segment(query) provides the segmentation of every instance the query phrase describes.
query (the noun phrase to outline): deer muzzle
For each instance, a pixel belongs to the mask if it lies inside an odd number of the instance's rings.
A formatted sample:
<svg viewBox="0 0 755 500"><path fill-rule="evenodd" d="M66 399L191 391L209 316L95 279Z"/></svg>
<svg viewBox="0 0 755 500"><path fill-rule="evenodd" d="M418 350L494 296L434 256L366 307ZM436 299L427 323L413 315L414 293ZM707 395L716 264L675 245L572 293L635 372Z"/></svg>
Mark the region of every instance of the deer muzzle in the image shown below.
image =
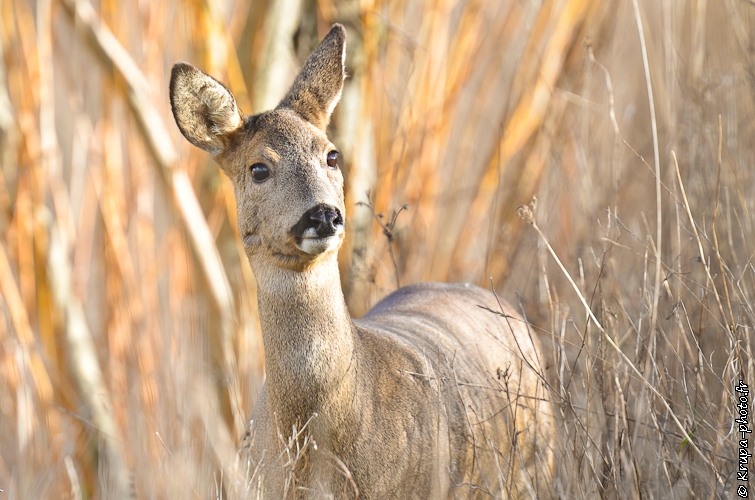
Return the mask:
<svg viewBox="0 0 755 500"><path fill-rule="evenodd" d="M321 203L306 211L295 225L290 230L296 241L297 246L303 251L312 254L319 254L337 247L344 230L344 220L340 210L332 205Z"/></svg>

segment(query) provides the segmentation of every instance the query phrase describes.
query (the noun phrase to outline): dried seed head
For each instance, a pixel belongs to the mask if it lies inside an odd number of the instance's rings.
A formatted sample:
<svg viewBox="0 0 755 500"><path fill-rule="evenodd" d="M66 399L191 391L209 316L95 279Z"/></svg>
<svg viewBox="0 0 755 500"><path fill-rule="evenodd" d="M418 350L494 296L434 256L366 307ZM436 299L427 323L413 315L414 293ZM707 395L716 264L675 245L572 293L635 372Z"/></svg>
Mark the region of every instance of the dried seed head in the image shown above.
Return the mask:
<svg viewBox="0 0 755 500"><path fill-rule="evenodd" d="M520 218L526 223L531 225L534 224L534 216L537 200L534 195L529 205L522 205L517 209L517 213Z"/></svg>

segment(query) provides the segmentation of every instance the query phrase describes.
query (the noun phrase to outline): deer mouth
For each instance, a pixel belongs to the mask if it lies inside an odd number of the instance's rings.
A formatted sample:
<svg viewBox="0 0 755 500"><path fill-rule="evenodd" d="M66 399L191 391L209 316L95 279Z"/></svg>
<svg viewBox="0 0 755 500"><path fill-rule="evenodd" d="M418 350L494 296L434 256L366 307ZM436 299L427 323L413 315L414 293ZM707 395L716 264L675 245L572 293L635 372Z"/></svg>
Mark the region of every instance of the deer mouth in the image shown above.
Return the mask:
<svg viewBox="0 0 755 500"><path fill-rule="evenodd" d="M344 227L342 224L335 227L331 233L330 231L323 233L319 232L312 228L307 229L301 237L295 237L295 243L298 249L310 255L318 255L329 251L336 250L340 245L340 243L344 236Z"/></svg>
<svg viewBox="0 0 755 500"><path fill-rule="evenodd" d="M338 248L342 239L344 231L342 227L335 234L325 237L303 237L297 240L297 247L304 252L311 255L318 255Z"/></svg>

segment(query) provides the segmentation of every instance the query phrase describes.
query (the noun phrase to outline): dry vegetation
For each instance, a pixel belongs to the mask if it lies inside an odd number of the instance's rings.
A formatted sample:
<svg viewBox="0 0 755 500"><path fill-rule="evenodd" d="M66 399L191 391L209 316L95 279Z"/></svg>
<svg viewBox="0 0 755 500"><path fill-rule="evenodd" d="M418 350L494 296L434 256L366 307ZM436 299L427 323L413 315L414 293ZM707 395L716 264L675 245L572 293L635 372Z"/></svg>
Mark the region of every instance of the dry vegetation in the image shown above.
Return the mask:
<svg viewBox="0 0 755 500"><path fill-rule="evenodd" d="M263 363L253 279L235 229L235 208L231 186L206 155L182 140L170 114L166 84L172 62L186 59L228 84L247 113L275 105L300 63L335 20L347 25L349 79L331 129L346 161L348 236L341 258L347 302L357 317L397 285L422 280L474 281L521 306L549 350L548 372L557 411L564 421L558 475L537 486L566 498L730 498L737 485L734 387L739 380L755 382L755 4L750 0L483 0L237 1L120 2L113 0L1 0L0 11L0 439L0 498L123 498L129 490L138 498L234 498L242 492L235 450L261 384ZM535 215L523 223L517 209L537 196ZM369 207L395 222L387 239Z"/></svg>

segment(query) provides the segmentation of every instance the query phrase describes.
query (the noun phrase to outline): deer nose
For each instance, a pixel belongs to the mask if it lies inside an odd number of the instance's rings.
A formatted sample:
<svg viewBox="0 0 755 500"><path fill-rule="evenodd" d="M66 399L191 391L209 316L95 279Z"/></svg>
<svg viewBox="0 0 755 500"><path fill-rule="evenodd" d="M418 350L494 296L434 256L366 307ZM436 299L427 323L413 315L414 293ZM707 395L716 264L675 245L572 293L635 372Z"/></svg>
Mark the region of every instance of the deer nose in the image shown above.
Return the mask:
<svg viewBox="0 0 755 500"><path fill-rule="evenodd" d="M300 219L291 229L291 233L298 238L323 238L332 236L343 230L343 218L338 208L327 204L318 204L304 213Z"/></svg>

